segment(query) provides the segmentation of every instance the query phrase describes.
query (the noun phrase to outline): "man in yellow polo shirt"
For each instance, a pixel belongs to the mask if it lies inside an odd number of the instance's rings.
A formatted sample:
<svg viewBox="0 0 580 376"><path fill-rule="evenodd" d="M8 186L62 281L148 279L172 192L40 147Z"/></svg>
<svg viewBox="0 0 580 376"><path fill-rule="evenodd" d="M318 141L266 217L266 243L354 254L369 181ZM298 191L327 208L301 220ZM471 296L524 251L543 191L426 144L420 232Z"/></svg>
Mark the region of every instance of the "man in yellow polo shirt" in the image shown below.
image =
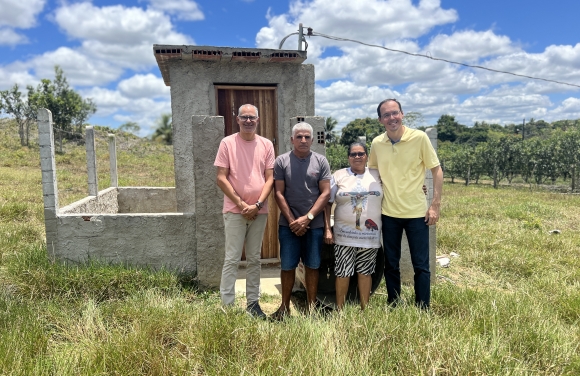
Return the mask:
<svg viewBox="0 0 580 376"><path fill-rule="evenodd" d="M415 302L417 306L428 309L430 304L429 232L429 226L436 224L439 218L443 176L439 161L427 135L422 131L405 127L402 123L404 114L400 103L395 99L386 99L377 106L379 120L387 131L373 139L368 166L372 169L378 169L383 184L382 217L382 234L385 253L385 277L388 295L388 305L396 306L401 292L401 282L399 265L401 254L401 244L403 229L405 231L409 245L414 272ZM422 188L426 169L430 169L433 176L433 203L428 208Z"/></svg>

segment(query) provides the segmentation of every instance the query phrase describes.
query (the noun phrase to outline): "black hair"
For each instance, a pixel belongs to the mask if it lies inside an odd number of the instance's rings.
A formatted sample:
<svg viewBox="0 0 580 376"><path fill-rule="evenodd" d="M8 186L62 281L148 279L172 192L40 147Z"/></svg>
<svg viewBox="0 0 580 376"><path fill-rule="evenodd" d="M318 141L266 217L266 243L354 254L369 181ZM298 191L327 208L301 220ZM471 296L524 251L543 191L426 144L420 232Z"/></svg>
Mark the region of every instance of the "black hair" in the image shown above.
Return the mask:
<svg viewBox="0 0 580 376"><path fill-rule="evenodd" d="M364 150L366 155L368 156L368 152L367 147L364 143L360 142L354 142L350 144L348 150L348 155L350 155L351 149L355 146L359 146L363 147Z"/></svg>
<svg viewBox="0 0 580 376"><path fill-rule="evenodd" d="M381 118L381 114L380 111L382 104L387 103L385 102L393 101L397 103L400 111L401 113L403 112L402 107L400 103L397 99L386 99L382 101L381 101L378 106L377 109L377 113L379 118Z"/></svg>

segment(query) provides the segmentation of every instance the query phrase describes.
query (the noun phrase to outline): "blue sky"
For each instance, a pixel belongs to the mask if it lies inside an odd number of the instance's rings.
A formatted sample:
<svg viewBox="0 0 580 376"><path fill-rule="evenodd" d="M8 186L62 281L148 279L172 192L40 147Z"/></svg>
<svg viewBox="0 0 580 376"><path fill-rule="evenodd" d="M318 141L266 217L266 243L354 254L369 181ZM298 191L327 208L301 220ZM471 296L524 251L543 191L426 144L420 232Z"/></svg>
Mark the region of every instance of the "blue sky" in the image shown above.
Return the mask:
<svg viewBox="0 0 580 376"><path fill-rule="evenodd" d="M281 38L297 30L300 22L317 32L427 55L580 85L580 26L576 19L580 11L580 2L569 0L540 1L390 0L312 0L308 1L214 0L57 1L47 0L0 0L0 91L16 83L36 85L41 78L54 78L53 67L57 64L63 68L70 84L82 94L95 100L99 110L90 123L115 127L127 121L136 121L142 128L142 136L151 133L160 114L170 111L169 88L164 86L152 53L152 44L188 44L245 47L277 48ZM316 69L316 115L336 117L340 128L353 119L374 115L376 103L389 96L400 99L406 111L419 111L429 126L443 114L451 114L468 126L479 120L507 124L531 118L552 120L580 118L580 88L560 85L471 69L354 44L314 37L309 39L308 60ZM298 40L291 36L283 48L295 48Z"/></svg>

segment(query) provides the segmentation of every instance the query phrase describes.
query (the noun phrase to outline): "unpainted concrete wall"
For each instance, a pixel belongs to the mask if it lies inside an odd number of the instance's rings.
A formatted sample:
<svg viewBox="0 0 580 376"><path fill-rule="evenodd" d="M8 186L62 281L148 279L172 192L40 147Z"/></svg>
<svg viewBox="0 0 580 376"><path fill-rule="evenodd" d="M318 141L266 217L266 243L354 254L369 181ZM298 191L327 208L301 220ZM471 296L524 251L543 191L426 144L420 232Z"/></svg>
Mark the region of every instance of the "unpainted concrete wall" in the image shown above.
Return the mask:
<svg viewBox="0 0 580 376"><path fill-rule="evenodd" d="M120 187L118 190L118 213L173 213L177 212L175 189L174 187Z"/></svg>
<svg viewBox="0 0 580 376"><path fill-rule="evenodd" d="M190 146L193 165L191 166L193 178L196 184L194 192L193 202L195 206L196 222L195 234L196 240L198 281L202 285L210 287L218 287L220 282L225 250L224 228L222 211L223 203L223 194L216 183L217 169L212 165L224 132L224 121L222 116L200 116L192 116L190 124L186 133L191 137L187 142ZM193 131L196 129L203 129L203 132Z"/></svg>
<svg viewBox="0 0 580 376"><path fill-rule="evenodd" d="M98 214L114 214L118 213L117 188L111 187L100 192L95 196L89 196L60 209L58 213L59 215L64 214L93 213Z"/></svg>
<svg viewBox="0 0 580 376"><path fill-rule="evenodd" d="M193 215L180 213L166 213L162 214L121 214L89 215L67 214L58 216L58 233L54 248L48 250L50 256L57 260L78 263L94 260L107 263L124 264L147 267L158 269L164 268L181 273L194 274L196 270L195 232L195 219Z"/></svg>

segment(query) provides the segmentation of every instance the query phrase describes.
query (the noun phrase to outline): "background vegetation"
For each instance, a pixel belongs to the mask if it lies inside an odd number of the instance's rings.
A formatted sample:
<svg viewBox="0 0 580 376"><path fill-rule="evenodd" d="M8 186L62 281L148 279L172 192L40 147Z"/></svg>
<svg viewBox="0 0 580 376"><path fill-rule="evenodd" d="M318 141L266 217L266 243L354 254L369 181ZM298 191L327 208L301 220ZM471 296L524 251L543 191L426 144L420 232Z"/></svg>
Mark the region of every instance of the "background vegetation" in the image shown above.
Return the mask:
<svg viewBox="0 0 580 376"><path fill-rule="evenodd" d="M218 292L197 290L194 284L170 273L94 263L78 266L49 263L44 238L39 151L33 135L29 148L20 145L15 122L0 121L0 373L14 375L117 375L234 374L269 375L285 374L354 375L394 374L411 375L464 375L469 374L528 375L533 374L580 375L580 196L502 186L446 184L438 236L438 254L459 253L448 269L437 269L438 283L433 287L432 310L426 314L413 308L411 288L404 287L406 303L398 309L387 310L383 286L371 299L369 309L361 313L357 305L348 305L341 314L303 316L297 313L283 324L250 319L243 311L244 301L239 298L239 309L221 310ZM128 134L118 133L120 185L173 186L171 147L142 140ZM85 148L69 143L57 158L59 193L65 204L86 195ZM107 186L107 153L105 138L110 129L96 128L101 188ZM262 300L275 306L278 298L265 296ZM548 233L555 228L561 231L558 235Z"/></svg>
<svg viewBox="0 0 580 376"><path fill-rule="evenodd" d="M551 123L532 119L526 123L502 125L476 122L471 128L458 123L452 115L442 115L434 126L438 134L438 151L445 177L455 182L456 178L462 179L467 186L473 181L477 182L481 179L490 179L496 189L500 183L512 184L512 182L524 183L537 185L563 183L568 186L563 190L577 191L580 187L580 120L562 120ZM335 133L328 141L327 157L333 170L348 166L347 146L363 137L366 141L369 148L373 138L384 132L382 125L374 118L354 119L344 127L339 138ZM404 120L409 126L425 130L425 126L416 126L424 122L419 113L405 114Z"/></svg>

